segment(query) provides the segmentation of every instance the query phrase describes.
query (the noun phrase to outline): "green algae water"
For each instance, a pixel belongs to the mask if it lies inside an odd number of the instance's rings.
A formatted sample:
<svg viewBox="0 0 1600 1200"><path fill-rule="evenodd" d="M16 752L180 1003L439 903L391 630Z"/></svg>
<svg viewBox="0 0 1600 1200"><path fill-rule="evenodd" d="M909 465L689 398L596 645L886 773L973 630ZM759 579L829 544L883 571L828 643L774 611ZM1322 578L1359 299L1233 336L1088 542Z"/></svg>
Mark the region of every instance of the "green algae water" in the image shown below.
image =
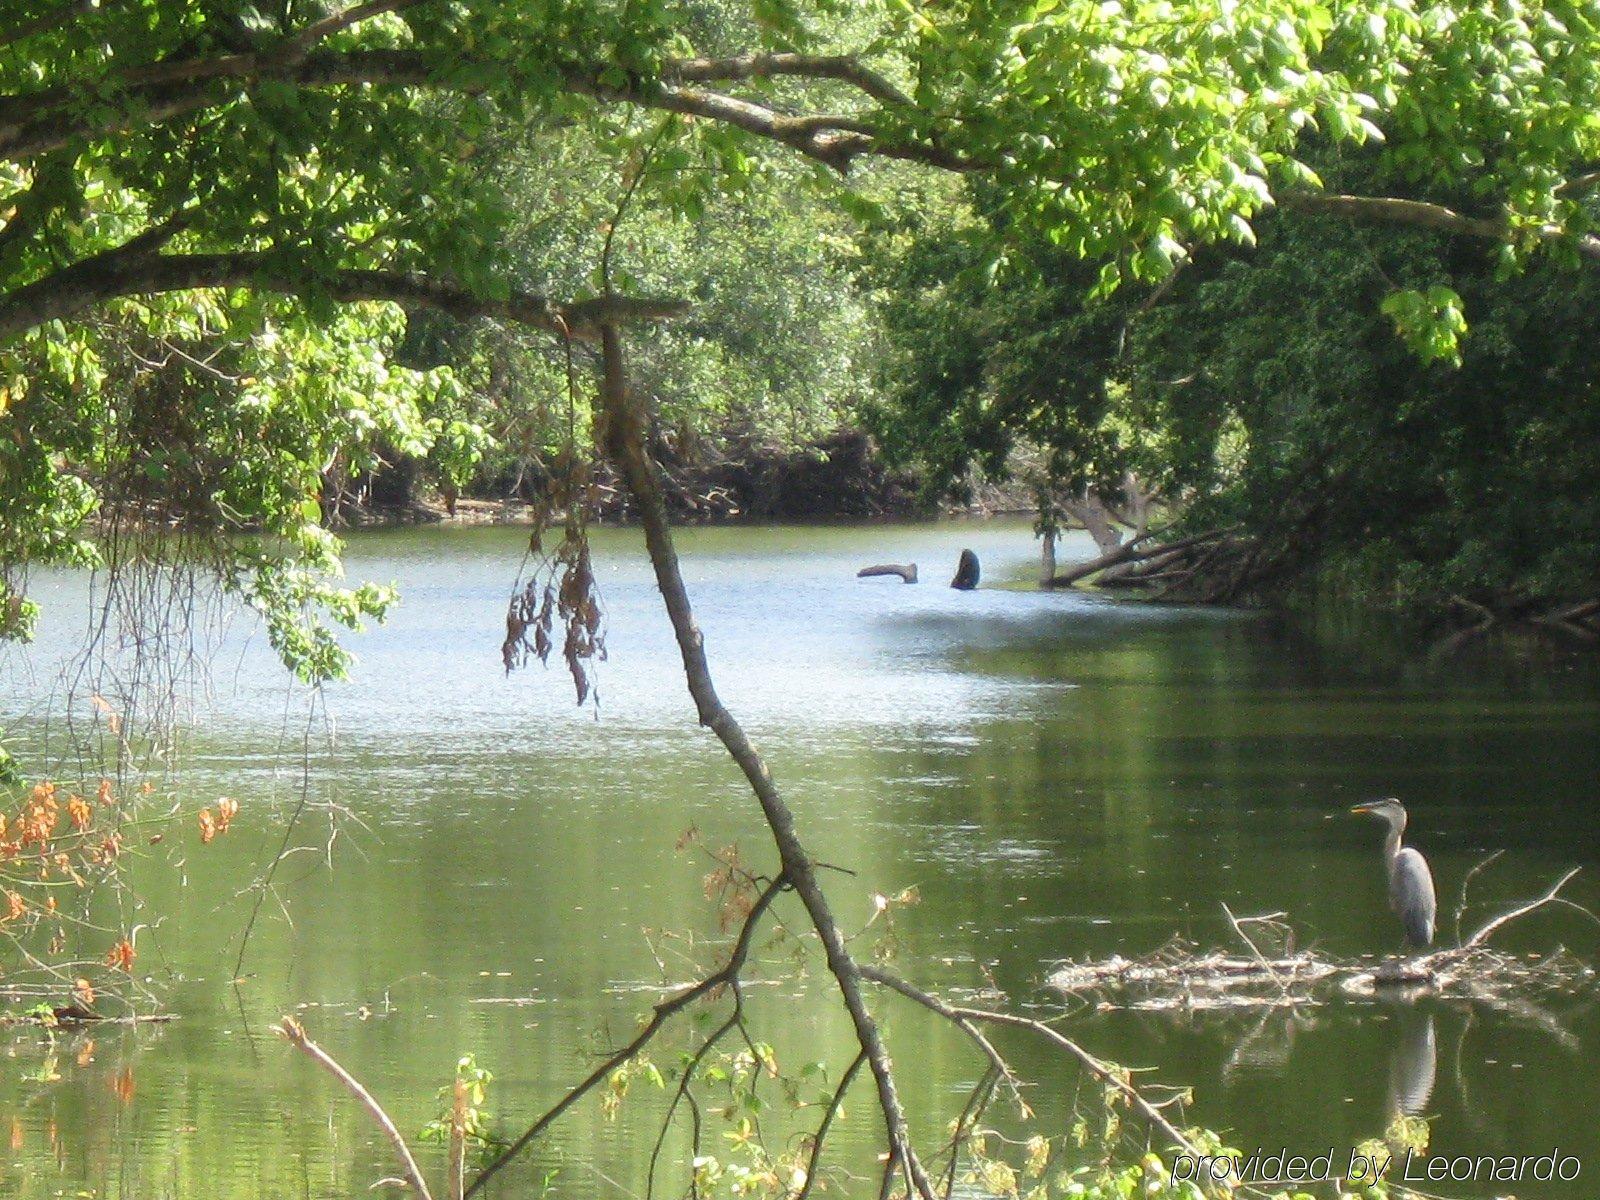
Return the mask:
<svg viewBox="0 0 1600 1200"><path fill-rule="evenodd" d="M349 574L399 584L404 600L389 624L355 640L355 677L326 691L326 719L312 723L256 631L224 637L194 711L177 780L196 805L226 794L242 805L229 833L204 848L185 824L170 855L132 866L132 881L161 924L140 933L138 969L177 1021L46 1036L34 1026L7 1030L0 1065L0 1196L143 1199L355 1198L392 1170L385 1148L342 1093L268 1032L292 1012L416 1133L438 1113L437 1091L466 1052L493 1072L492 1125L513 1134L632 1030L663 984L693 979L686 938L720 939L702 888L707 860L676 848L686 828L762 868L773 856L749 794L713 739L695 726L666 623L635 534L602 531L595 544L611 654L599 669L599 707L578 708L560 668L504 674L498 644L525 534L516 530L428 529L357 534ZM1434 655L1396 635L1319 636L1262 615L1157 608L1031 590L1035 545L1023 523L971 525L698 529L680 533L685 570L721 692L767 756L814 854L853 873L826 877L842 922L866 927L875 896L915 888L922 903L894 913L898 969L933 987L1002 987L1015 1005L1052 1005L1044 977L1063 958L1152 952L1176 936L1219 945L1230 936L1223 913L1285 912L1304 938L1336 954L1388 951L1399 939L1383 898L1378 826L1343 815L1357 799L1400 795L1439 883L1444 928L1465 872L1491 849L1507 853L1473 888L1487 907L1536 894L1565 869L1599 861L1600 675L1584 656ZM1195 1088L1186 1115L1244 1149L1340 1155L1383 1132L1399 1096L1428 1119L1435 1154L1576 1155L1582 1177L1516 1192L1575 1200L1600 1194L1600 1019L1591 992L1520 1012L1459 1005L1345 1005L1243 1014L1079 1011L1066 1028L1098 1055L1148 1069L1147 1083ZM642 1093L612 1122L585 1101L495 1195L641 1196L662 1099ZM964 1043L889 997L878 997L908 1104L929 1140L953 1117L982 1067ZM83 634L83 580L65 575L35 581L52 614L37 646L9 657L0 719L23 758L43 739L58 667ZM853 1053L848 1024L808 979L751 988L751 1018L784 1063L818 1060L839 1072ZM864 1089L836 1129L839 1194L870 1193L877 1127ZM1507 946L1597 955L1597 932L1576 913L1552 912L1519 925ZM1028 1042L1008 1042L1046 1114L1066 1110L1079 1082ZM233 976L256 896L250 884L303 801L299 824ZM944 586L963 546L980 554L986 586L968 594ZM916 560L923 583L855 579L861 565ZM1600 893L1588 870L1568 894L1593 906ZM1487 1197L1493 1185L1468 1183L1430 1190ZM656 1194L679 1194L681 1169Z"/></svg>

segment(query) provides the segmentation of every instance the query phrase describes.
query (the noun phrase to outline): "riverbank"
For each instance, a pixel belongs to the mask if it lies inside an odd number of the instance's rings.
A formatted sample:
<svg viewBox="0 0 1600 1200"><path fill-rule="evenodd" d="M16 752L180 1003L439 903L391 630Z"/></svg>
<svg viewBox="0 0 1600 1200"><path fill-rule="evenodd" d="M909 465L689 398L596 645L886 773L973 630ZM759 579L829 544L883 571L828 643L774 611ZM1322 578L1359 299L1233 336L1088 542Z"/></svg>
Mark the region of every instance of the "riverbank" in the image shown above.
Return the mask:
<svg viewBox="0 0 1600 1200"><path fill-rule="evenodd" d="M786 449L747 445L694 459L662 451L660 456L665 489L673 519L680 523L906 520L954 515L987 517L1030 514L1032 500L1026 489L1006 483L977 486L966 504L942 503L930 497L920 474L886 464L866 434L844 429L805 447ZM339 506L338 523L353 527L405 526L422 524L505 525L532 524L543 510L539 497L542 481L526 474L514 479L483 480L458 497L420 489L415 472L395 471L406 486L396 487L388 478ZM596 482L596 516L604 522L629 523L632 517L625 497L608 471L602 470Z"/></svg>

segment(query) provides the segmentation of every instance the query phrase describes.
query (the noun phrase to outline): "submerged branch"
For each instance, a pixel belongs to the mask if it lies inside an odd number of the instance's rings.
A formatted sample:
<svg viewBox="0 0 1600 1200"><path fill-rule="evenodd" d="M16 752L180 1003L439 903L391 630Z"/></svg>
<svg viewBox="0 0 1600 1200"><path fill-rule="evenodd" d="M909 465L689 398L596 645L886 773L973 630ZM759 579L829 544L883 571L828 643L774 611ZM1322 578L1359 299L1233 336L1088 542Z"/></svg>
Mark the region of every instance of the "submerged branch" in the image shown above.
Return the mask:
<svg viewBox="0 0 1600 1200"><path fill-rule="evenodd" d="M463 1196L471 1197L585 1095L607 1079L616 1069L635 1057L673 1016L699 999L735 982L746 961L756 928L769 907L786 885L786 880L781 875L766 887L747 914L727 963L723 968L655 1005L650 1018L630 1042L608 1056L578 1084L568 1091L484 1168L466 1189Z"/></svg>
<svg viewBox="0 0 1600 1200"><path fill-rule="evenodd" d="M392 1146L401 1164L406 1182L420 1200L432 1200L431 1193L406 1141L381 1105L362 1084L308 1036L305 1029L293 1017L285 1016L274 1029L292 1045L309 1057L332 1076L361 1104Z"/></svg>

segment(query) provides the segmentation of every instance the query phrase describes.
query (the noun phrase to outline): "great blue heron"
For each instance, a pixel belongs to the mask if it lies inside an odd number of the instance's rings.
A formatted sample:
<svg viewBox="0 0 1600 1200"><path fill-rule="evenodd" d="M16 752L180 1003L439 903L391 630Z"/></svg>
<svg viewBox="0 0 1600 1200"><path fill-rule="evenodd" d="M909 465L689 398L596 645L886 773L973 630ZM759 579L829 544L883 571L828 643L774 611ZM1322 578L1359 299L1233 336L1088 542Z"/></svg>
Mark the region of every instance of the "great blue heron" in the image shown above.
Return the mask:
<svg viewBox="0 0 1600 1200"><path fill-rule="evenodd" d="M1430 869L1423 855L1414 848L1402 847L1401 839L1408 820L1406 810L1396 798L1386 798L1354 806L1350 812L1371 815L1385 820L1389 826L1384 848L1384 856L1387 869L1390 906L1403 924L1407 946L1419 950L1428 947L1434 938L1437 910L1435 890Z"/></svg>

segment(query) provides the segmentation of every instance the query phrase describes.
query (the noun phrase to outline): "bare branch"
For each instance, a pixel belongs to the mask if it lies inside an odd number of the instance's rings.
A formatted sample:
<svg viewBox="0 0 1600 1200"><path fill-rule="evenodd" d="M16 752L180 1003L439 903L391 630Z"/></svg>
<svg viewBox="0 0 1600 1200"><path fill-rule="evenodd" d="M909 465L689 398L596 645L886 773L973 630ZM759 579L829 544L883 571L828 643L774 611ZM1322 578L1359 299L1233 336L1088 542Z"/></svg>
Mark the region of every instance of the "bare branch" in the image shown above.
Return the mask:
<svg viewBox="0 0 1600 1200"><path fill-rule="evenodd" d="M709 1034L686 1064L662 1123L648 1163L646 1186L646 1200L653 1198L657 1165L679 1104L688 1098L694 1077L706 1057L722 1039L740 1023L743 1011L743 993L736 978L730 982L735 1001L733 1010L723 1023Z"/></svg>
<svg viewBox="0 0 1600 1200"><path fill-rule="evenodd" d="M726 966L654 1006L651 1017L630 1042L608 1056L576 1086L569 1090L478 1174L464 1192L464 1197L471 1197L586 1094L609 1077L613 1071L636 1056L671 1017L696 1001L735 981L747 958L756 928L769 907L788 883L781 874L760 895L745 918Z"/></svg>
<svg viewBox="0 0 1600 1200"><path fill-rule="evenodd" d="M1023 1114L1027 1115L1030 1110L1021 1096L1017 1077L992 1043L972 1022L962 1017L958 1011L933 995L888 972L872 966L862 967L863 976L895 991L951 1021L974 1042L989 1060L990 1068L1006 1082Z"/></svg>
<svg viewBox="0 0 1600 1200"><path fill-rule="evenodd" d="M406 1181L420 1200L432 1200L431 1193L405 1140L378 1101L330 1055L309 1038L304 1028L292 1017L284 1016L274 1030L335 1078L363 1107L391 1144L401 1164Z"/></svg>
<svg viewBox="0 0 1600 1200"><path fill-rule="evenodd" d="M1096 558L1076 565L1049 580L1048 586L1055 588L1072 586L1086 578L1119 564L1143 561L1215 541L1224 536L1224 530L1213 530L1169 542L1159 543L1149 548L1141 548L1152 538L1159 538L1166 530L1154 530L1135 536L1115 549Z"/></svg>
<svg viewBox="0 0 1600 1200"><path fill-rule="evenodd" d="M1191 1154L1200 1153L1185 1134L1180 1130L1126 1078L1122 1070L1104 1062L1048 1024L1034 1019L1008 1013L953 1006L876 967L862 967L863 975L894 990L962 1028L979 1023L1000 1024L1029 1030L1064 1050L1094 1076L1119 1094L1149 1125L1168 1139L1171 1145Z"/></svg>
<svg viewBox="0 0 1600 1200"><path fill-rule="evenodd" d="M676 636L688 686L702 725L712 730L742 772L761 807L787 877L806 908L853 1024L859 1046L872 1069L892 1161L903 1166L912 1194L933 1200L934 1190L910 1143L907 1122L881 1032L863 996L861 967L849 953L842 933L816 877L815 865L796 832L793 814L777 789L767 765L717 694L675 550L657 465L648 455L646 417L627 386L620 333L613 325L602 325L603 368L601 404L606 416L606 450L636 502L656 580Z"/></svg>
<svg viewBox="0 0 1600 1200"><path fill-rule="evenodd" d="M1477 876L1504 855L1505 851L1501 849L1493 852L1478 862L1467 872L1462 881L1457 905L1452 916L1456 943L1461 945L1461 920L1468 906L1468 895L1471 884Z"/></svg>
<svg viewBox="0 0 1600 1200"><path fill-rule="evenodd" d="M1555 902L1561 889L1582 870L1581 866L1571 869L1540 897L1517 907L1488 922L1470 937L1463 948L1470 949L1484 945L1492 935L1511 922Z"/></svg>
<svg viewBox="0 0 1600 1200"><path fill-rule="evenodd" d="M865 1052L858 1052L843 1074L812 1137L805 1180L792 1200L807 1200L815 1185L824 1144L829 1130L842 1106L845 1095L859 1070L866 1062Z"/></svg>

